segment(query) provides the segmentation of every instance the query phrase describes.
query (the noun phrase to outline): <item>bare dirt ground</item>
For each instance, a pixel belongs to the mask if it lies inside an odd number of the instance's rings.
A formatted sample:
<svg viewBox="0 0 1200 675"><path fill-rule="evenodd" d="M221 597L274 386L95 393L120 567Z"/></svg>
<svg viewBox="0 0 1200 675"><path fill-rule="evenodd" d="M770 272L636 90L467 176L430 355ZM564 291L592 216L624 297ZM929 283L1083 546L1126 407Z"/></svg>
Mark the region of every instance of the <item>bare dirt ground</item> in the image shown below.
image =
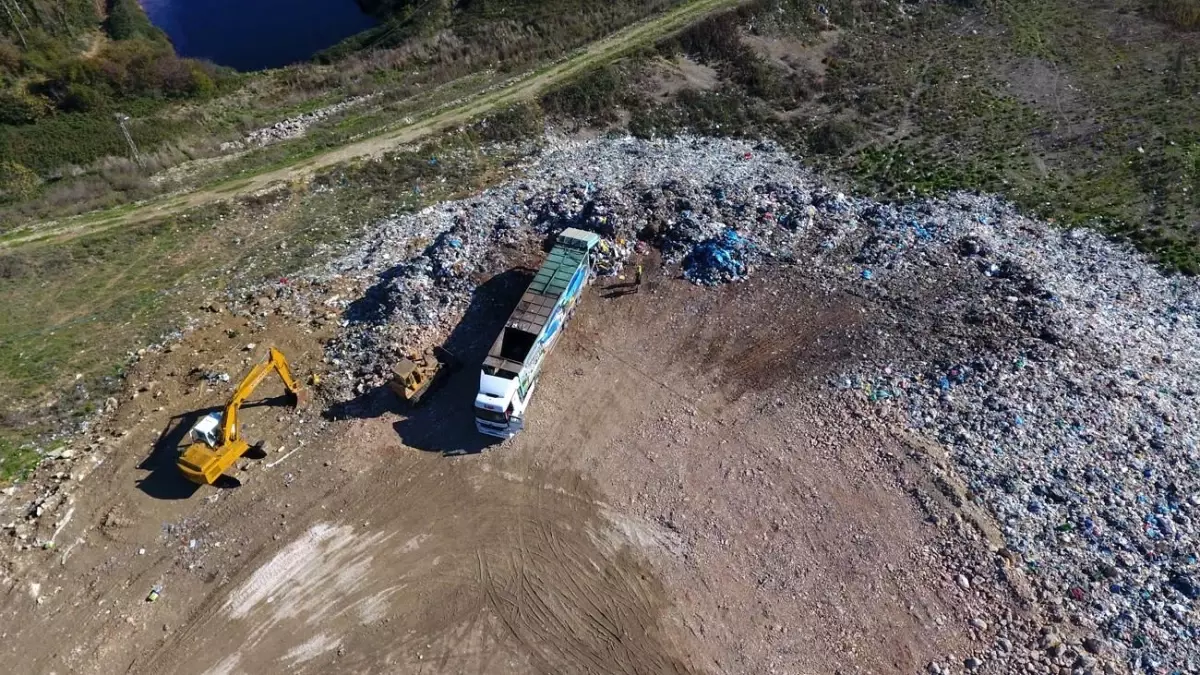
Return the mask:
<svg viewBox="0 0 1200 675"><path fill-rule="evenodd" d="M258 326L220 313L169 353L145 358L128 393L92 448L49 466L0 501L16 546L4 554L0 652L10 672L31 673L710 673L912 673L935 661L954 664L988 643L994 622L1023 620L1021 603L989 548L986 532L954 505L954 490L933 485L937 452L856 411L852 402L831 392L826 378L855 360L877 326L868 301L811 289L795 270L773 270L748 283L713 290L653 275L639 293L596 287L546 368L525 431L510 443L487 446L470 425L477 370L465 367L428 405L408 415L381 392L369 392L357 405L293 415L283 408L279 383L263 386L264 402L245 410L249 436L269 441L267 457L242 460L238 488L191 488L173 473L173 452L194 415L220 403L229 385L209 386L194 373L225 371L236 380L267 343L281 347L302 375L320 368L322 329L305 330L273 315ZM472 366L491 335L481 323L479 343L465 355ZM21 513L35 489L42 513ZM157 603L145 599L155 584L163 587ZM504 319L502 302L484 324Z"/></svg>

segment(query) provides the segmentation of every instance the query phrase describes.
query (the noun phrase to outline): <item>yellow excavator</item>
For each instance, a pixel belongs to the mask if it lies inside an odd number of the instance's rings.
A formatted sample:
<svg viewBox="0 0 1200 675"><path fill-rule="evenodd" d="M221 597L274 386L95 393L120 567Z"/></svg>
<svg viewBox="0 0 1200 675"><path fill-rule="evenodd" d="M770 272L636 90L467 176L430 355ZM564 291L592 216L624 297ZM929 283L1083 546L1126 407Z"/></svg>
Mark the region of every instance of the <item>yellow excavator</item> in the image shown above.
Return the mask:
<svg viewBox="0 0 1200 675"><path fill-rule="evenodd" d="M242 437L238 423L238 410L260 383L274 370L278 373L289 393L295 397L295 406L302 407L308 403L309 393L293 377L283 353L271 346L267 361L255 365L235 390L222 415L211 413L200 420L191 430L192 443L182 452L177 464L184 476L198 484L212 484L251 447Z"/></svg>

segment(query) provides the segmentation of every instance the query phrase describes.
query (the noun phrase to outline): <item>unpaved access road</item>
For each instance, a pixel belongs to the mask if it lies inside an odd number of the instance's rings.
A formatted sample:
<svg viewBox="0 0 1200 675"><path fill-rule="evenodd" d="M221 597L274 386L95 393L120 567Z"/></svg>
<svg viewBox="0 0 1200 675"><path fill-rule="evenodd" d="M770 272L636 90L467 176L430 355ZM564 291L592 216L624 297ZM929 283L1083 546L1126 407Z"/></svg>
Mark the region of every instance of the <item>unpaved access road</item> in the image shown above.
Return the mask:
<svg viewBox="0 0 1200 675"><path fill-rule="evenodd" d="M990 642L996 620L1018 621L1023 613L984 541L930 483L918 445L830 392L825 377L852 363L878 327L868 300L819 292L794 271L776 269L744 284L713 290L655 276L636 294L600 287L589 293L542 377L526 430L513 441L489 446L473 430L470 410L478 371L465 367L427 405L411 413L398 410L385 392L372 392L334 417L286 413L273 382L243 415L248 434L271 443L266 458L243 460L239 488L190 490L172 471L173 454L189 421L222 397L196 373L243 370L256 355L244 343L279 344L301 374L319 367L322 335L274 316L263 330L222 313L172 351L141 362L102 442L73 460L50 462L0 502L28 543L53 539L56 545L5 552L0 625L0 656L11 673L273 673L913 673L935 660L953 663ZM474 365L491 336L481 329L479 344L463 357ZM503 320L511 304L499 303L488 321ZM162 598L147 603L147 593L158 584Z"/></svg>
<svg viewBox="0 0 1200 675"><path fill-rule="evenodd" d="M714 12L739 4L743 0L692 0L659 16L637 23L603 39L548 67L525 74L499 87L479 92L415 121L313 156L298 159L295 163L247 177L239 177L233 186L220 184L149 201L131 209L121 206L110 215L100 212L21 228L0 239L0 249L51 239L56 240L174 216L207 204L234 199L277 185L286 185L305 180L320 170L353 160L379 156L389 150L418 140L485 114L493 109L532 99L587 70L609 62L632 50L681 30Z"/></svg>

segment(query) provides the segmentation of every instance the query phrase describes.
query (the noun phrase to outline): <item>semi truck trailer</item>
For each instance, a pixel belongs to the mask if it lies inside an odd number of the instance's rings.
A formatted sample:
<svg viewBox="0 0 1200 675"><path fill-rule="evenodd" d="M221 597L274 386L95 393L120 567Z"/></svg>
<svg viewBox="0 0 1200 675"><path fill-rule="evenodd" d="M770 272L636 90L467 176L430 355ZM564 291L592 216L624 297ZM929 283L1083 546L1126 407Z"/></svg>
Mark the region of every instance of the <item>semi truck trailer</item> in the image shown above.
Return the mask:
<svg viewBox="0 0 1200 675"><path fill-rule="evenodd" d="M511 438L524 427L524 419L545 360L555 346L585 287L594 277L592 252L600 242L599 234L569 227L559 234L552 249L494 342L483 364L475 407L476 426L480 433L502 438Z"/></svg>

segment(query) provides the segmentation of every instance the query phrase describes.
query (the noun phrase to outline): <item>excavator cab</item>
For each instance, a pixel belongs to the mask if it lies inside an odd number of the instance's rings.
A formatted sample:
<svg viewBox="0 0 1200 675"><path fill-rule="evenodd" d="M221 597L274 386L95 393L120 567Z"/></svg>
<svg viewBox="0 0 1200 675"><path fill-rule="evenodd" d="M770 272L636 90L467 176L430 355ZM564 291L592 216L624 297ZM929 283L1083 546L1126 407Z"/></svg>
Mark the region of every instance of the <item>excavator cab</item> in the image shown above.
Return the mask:
<svg viewBox="0 0 1200 675"><path fill-rule="evenodd" d="M219 439L221 418L217 413L210 413L197 422L191 430L192 443L202 443L211 448L217 447L220 443Z"/></svg>

